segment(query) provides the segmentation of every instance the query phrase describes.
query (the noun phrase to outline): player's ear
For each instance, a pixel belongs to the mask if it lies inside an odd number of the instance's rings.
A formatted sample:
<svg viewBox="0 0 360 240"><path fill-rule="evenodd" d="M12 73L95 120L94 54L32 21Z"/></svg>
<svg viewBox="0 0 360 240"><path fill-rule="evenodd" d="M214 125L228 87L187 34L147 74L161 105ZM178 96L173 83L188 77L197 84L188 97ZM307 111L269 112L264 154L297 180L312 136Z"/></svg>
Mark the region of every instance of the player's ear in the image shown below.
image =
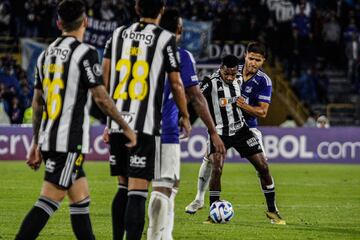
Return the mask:
<svg viewBox="0 0 360 240"><path fill-rule="evenodd" d="M87 28L88 24L88 19L85 15L83 19L83 21L84 27Z"/></svg>
<svg viewBox="0 0 360 240"><path fill-rule="evenodd" d="M63 31L63 27L62 23L60 19L59 18L56 22L56 24L59 30L62 31Z"/></svg>
<svg viewBox="0 0 360 240"><path fill-rule="evenodd" d="M164 14L165 10L165 6L163 6L160 11L160 15L162 16Z"/></svg>

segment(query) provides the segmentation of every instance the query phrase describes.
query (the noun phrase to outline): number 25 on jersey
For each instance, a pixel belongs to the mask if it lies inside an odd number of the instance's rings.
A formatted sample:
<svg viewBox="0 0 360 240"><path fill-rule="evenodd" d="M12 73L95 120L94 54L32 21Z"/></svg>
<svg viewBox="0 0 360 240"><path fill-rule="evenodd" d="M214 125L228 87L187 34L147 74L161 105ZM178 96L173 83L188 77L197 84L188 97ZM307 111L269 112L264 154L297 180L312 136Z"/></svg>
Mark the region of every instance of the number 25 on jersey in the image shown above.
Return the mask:
<svg viewBox="0 0 360 240"><path fill-rule="evenodd" d="M116 65L116 69L119 73L119 82L115 89L113 96L114 99L120 99L124 100L128 99L129 96L131 100L137 100L141 101L147 96L148 92L148 84L146 80L148 76L149 72L149 66L147 62L143 60L137 60L131 67L131 61L128 59L120 59ZM130 77L131 72L132 78L129 83L128 92L126 90L126 84Z"/></svg>

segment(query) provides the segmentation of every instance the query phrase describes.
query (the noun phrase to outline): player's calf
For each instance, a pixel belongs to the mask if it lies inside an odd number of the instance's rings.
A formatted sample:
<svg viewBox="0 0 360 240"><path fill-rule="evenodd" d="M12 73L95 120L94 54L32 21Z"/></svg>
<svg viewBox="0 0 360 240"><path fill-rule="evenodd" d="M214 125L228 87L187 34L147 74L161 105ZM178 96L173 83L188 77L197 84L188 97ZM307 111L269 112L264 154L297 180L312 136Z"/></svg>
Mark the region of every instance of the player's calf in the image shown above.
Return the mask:
<svg viewBox="0 0 360 240"><path fill-rule="evenodd" d="M30 211L23 221L19 231L15 239L18 240L29 240L36 239L40 232L46 224L48 220L60 206L60 203L52 200L44 196L41 196Z"/></svg>
<svg viewBox="0 0 360 240"><path fill-rule="evenodd" d="M85 199L81 201L76 203L70 204L70 211L72 228L75 235L77 239L81 240L83 239L90 240L94 240L95 238L93 232L89 214L90 199L91 198L87 197Z"/></svg>

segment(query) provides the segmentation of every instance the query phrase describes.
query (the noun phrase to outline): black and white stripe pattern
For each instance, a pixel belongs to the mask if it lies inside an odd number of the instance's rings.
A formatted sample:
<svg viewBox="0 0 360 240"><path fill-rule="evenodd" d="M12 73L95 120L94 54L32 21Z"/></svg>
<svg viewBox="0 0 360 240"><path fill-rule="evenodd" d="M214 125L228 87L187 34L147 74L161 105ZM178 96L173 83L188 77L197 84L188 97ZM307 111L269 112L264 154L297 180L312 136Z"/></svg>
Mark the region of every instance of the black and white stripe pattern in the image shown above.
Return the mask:
<svg viewBox="0 0 360 240"><path fill-rule="evenodd" d="M143 191L139 190L138 191L134 190L132 190L128 192L128 196L135 195L140 196L146 199L148 195L148 192L147 191Z"/></svg>
<svg viewBox="0 0 360 240"><path fill-rule="evenodd" d="M241 96L241 87L242 81L240 75L231 83L227 83L222 80L220 74L219 70L218 70L208 78L204 79L201 83L201 89L208 103L210 112L214 121L216 125L217 132L219 135L230 136L235 135L236 132L246 124L241 110L240 108L236 106L236 99Z"/></svg>
<svg viewBox="0 0 360 240"><path fill-rule="evenodd" d="M59 185L65 188L66 188L69 186L71 177L73 172L74 165L78 154L76 153L68 153L66 161L65 166L62 171L61 174L59 182Z"/></svg>
<svg viewBox="0 0 360 240"><path fill-rule="evenodd" d="M174 37L171 33L152 24L136 23L126 27L122 26L115 30L110 41L106 44L112 46L104 51L111 51L110 86L110 96L114 97L114 93L121 80L125 79L126 74L131 74L120 91L128 96L125 98L114 99L117 109L121 112L125 112L130 114L131 120L128 119L128 123L131 128L137 131L152 135L160 135L160 126L163 90L165 77L165 71L169 69L168 65L169 60L164 57L165 48L167 48ZM133 78L133 66L140 61L144 62L148 65L149 71L145 80L148 87L148 92L146 97L142 100L132 99L129 94L129 85ZM116 65L120 59L123 60L129 60L131 63L131 69L116 70ZM118 123L108 118L108 125L110 129L119 129ZM136 36L148 36L142 39L133 37L127 37L131 34L140 34ZM174 69L178 68L178 61L175 56L174 60L175 64ZM135 49L140 52L136 54L130 51ZM174 46L174 55L176 56L176 49ZM151 44L149 44L150 35L151 37ZM148 40L144 39L148 37Z"/></svg>
<svg viewBox="0 0 360 240"><path fill-rule="evenodd" d="M85 214L89 214L90 198L88 197L83 200L77 203L71 204L70 205L70 214L73 215Z"/></svg>
<svg viewBox="0 0 360 240"><path fill-rule="evenodd" d="M60 205L59 203L48 198L44 196L41 196L35 204L34 206L38 207L45 211L49 216L52 216L56 210L60 207Z"/></svg>
<svg viewBox="0 0 360 240"><path fill-rule="evenodd" d="M43 90L43 97L45 101L44 117L42 121L39 141L43 151L47 151L68 152L77 150L88 154L90 142L89 130L90 126L89 112L91 101L91 96L87 89L101 84L101 79L95 73L99 66L97 51L92 47L86 44L80 43L75 37L60 37L53 42L39 57L37 62L36 71L38 76L35 82L35 88ZM57 98L48 98L50 91L50 87L44 85L44 78L51 83L59 78L63 85L63 88L56 86L51 93ZM51 106L50 111L59 108L56 118L52 119L49 116L47 105Z"/></svg>

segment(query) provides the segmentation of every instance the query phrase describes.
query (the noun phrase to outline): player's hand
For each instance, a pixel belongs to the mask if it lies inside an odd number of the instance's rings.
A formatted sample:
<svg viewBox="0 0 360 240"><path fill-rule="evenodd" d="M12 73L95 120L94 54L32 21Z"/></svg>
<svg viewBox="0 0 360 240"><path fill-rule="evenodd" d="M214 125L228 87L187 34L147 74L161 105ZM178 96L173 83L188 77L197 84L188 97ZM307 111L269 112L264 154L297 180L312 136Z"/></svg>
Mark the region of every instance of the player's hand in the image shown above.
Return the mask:
<svg viewBox="0 0 360 240"><path fill-rule="evenodd" d="M180 131L183 133L180 135L180 139L184 139L189 137L192 129L189 118L187 117L181 117L179 121L180 125Z"/></svg>
<svg viewBox="0 0 360 240"><path fill-rule="evenodd" d="M109 142L109 132L107 127L106 126L103 132L102 138L104 142L104 143L108 144Z"/></svg>
<svg viewBox="0 0 360 240"><path fill-rule="evenodd" d="M246 101L244 97L239 97L236 102L238 107L240 107L240 108L245 106L246 105Z"/></svg>
<svg viewBox="0 0 360 240"><path fill-rule="evenodd" d="M42 160L42 156L38 144L36 144L32 143L29 151L27 156L27 160L26 162L29 167L34 170L38 170L41 164Z"/></svg>
<svg viewBox="0 0 360 240"><path fill-rule="evenodd" d="M128 148L132 148L132 147L136 146L137 142L137 136L135 132L130 128L128 128L123 132L125 136L129 139L129 143L125 144Z"/></svg>
<svg viewBox="0 0 360 240"><path fill-rule="evenodd" d="M226 155L226 149L224 144L220 137L217 133L215 133L210 136L214 147L215 147L215 154L219 154L221 156L217 157L220 158L225 159Z"/></svg>

